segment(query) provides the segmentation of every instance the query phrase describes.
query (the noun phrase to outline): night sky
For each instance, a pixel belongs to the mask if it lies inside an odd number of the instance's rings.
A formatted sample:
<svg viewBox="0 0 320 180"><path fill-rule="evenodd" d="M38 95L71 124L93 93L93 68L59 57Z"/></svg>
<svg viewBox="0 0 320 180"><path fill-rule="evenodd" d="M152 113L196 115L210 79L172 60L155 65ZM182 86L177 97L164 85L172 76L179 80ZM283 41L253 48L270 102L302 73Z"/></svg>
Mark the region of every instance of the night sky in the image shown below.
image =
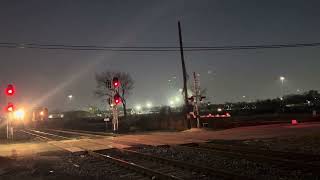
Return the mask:
<svg viewBox="0 0 320 180"><path fill-rule="evenodd" d="M20 1L9 0L0 2L0 42L83 45L124 46L178 46L177 20L182 22L182 32L185 46L207 46L246 45L320 42L320 4L319 0L297 1L292 0L238 1L197 0L192 1L172 0L154 1L150 0L94 1L70 1L49 1L37 0ZM92 95L96 85L94 76L96 72L111 70L129 72L135 81L135 87L128 102L129 106L143 104L148 100L156 104L168 104L168 99L176 94L182 83L180 56L179 52L120 52L48 50L13 48L0 48L0 86L2 90L7 82L13 82L17 88L16 102L48 106L50 109L83 108L89 105L102 105L101 101ZM224 51L185 52L185 56L188 73L191 77L193 71L200 73L201 86L207 89L207 99L213 103L243 100L242 96L246 96L245 101L277 97L281 95L279 76L286 76L285 89L286 93L294 93L299 89L303 91L313 89L320 90L320 47L302 48ZM73 94L74 98L72 102L68 102L68 94ZM2 94L1 103L5 102Z"/></svg>

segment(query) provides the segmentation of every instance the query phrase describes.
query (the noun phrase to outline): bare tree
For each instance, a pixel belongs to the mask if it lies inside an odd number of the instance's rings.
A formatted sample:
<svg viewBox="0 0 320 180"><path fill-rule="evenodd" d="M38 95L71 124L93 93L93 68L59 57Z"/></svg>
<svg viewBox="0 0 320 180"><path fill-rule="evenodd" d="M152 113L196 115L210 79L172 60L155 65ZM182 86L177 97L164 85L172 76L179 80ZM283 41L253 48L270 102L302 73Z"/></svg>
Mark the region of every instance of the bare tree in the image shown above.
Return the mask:
<svg viewBox="0 0 320 180"><path fill-rule="evenodd" d="M117 77L119 79L120 83L119 93L121 97L125 120L127 116L127 108L126 110L127 99L131 92L131 91L134 87L134 82L130 74L125 72L106 71L101 73L97 73L95 78L96 78L97 85L96 87L95 94L97 97L104 98L106 101L109 97L113 98L112 95L112 90L111 90L107 88L108 82L112 81L113 77Z"/></svg>

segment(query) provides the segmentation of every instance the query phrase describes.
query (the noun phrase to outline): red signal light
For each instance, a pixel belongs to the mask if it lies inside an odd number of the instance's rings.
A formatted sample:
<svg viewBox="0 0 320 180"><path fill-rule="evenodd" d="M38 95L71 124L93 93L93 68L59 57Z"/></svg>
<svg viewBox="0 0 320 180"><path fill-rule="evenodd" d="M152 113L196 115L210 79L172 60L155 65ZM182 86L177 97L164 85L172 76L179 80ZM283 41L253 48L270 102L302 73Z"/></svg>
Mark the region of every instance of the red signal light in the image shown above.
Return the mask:
<svg viewBox="0 0 320 180"><path fill-rule="evenodd" d="M6 106L6 111L9 112L13 112L14 110L14 105L12 103L8 103L7 108Z"/></svg>
<svg viewBox="0 0 320 180"><path fill-rule="evenodd" d="M121 103L121 98L119 94L115 94L114 97L114 102L117 106L117 104Z"/></svg>
<svg viewBox="0 0 320 180"><path fill-rule="evenodd" d="M11 84L9 84L6 89L6 91L5 89L6 95L11 96L13 96L15 92L15 89L13 85Z"/></svg>
<svg viewBox="0 0 320 180"><path fill-rule="evenodd" d="M120 83L118 78L116 77L114 77L112 82L114 87L117 88L119 87Z"/></svg>

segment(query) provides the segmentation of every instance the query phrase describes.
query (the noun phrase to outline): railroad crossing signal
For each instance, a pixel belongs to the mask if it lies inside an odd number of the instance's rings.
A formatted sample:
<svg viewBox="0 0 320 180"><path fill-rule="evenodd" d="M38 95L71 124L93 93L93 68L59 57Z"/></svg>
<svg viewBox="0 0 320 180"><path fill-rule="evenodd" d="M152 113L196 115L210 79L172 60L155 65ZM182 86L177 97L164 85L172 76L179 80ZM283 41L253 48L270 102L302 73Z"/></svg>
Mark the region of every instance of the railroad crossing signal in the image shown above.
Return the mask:
<svg viewBox="0 0 320 180"><path fill-rule="evenodd" d="M114 88L118 88L120 86L120 82L118 78L116 77L114 77L112 81L112 82Z"/></svg>
<svg viewBox="0 0 320 180"><path fill-rule="evenodd" d="M6 107L6 111L9 112L13 112L15 108L13 104L14 103L8 103L8 105Z"/></svg>
<svg viewBox="0 0 320 180"><path fill-rule="evenodd" d="M109 99L109 103L112 108L113 119L112 122L113 126L113 130L116 131L118 130L118 114L117 105L121 103L122 101L122 99L119 93L120 82L118 77L113 77L112 82L112 95L110 95ZM113 102L110 102L112 98L113 98Z"/></svg>
<svg viewBox="0 0 320 180"><path fill-rule="evenodd" d="M13 103L10 102L6 105L5 110L7 112L6 125L7 135L7 139L13 139L13 127L11 123L13 112L15 111L15 107ZM6 101L8 101L9 97L13 97L15 93L15 89L13 84L8 84L5 90L6 97L7 95Z"/></svg>
<svg viewBox="0 0 320 180"><path fill-rule="evenodd" d="M5 90L6 95L9 96L13 96L15 93L15 89L13 85L12 84L8 84L6 89Z"/></svg>
<svg viewBox="0 0 320 180"><path fill-rule="evenodd" d="M117 106L120 102L121 104L121 98L119 94L117 92L114 96L114 102Z"/></svg>

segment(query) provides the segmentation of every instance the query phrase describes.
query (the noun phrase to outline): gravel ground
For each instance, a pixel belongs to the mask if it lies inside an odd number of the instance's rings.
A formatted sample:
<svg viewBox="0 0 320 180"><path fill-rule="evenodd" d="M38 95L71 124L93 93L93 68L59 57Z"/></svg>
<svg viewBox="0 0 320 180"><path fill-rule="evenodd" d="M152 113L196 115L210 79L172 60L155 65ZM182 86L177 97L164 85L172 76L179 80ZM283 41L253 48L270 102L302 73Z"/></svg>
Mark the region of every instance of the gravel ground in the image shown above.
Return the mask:
<svg viewBox="0 0 320 180"><path fill-rule="evenodd" d="M320 177L314 177L310 174L303 173L299 171L287 170L282 170L275 166L268 164L263 164L257 163L243 159L236 159L224 157L218 154L207 153L196 151L183 151L179 148L169 147L164 146L158 147L144 146L146 147L137 147L132 149L140 152L152 154L160 156L166 158L189 162L190 163L202 165L208 167L221 169L238 173L247 176L259 179L316 179Z"/></svg>
<svg viewBox="0 0 320 180"><path fill-rule="evenodd" d="M59 155L52 155L48 156L46 155L44 156L35 156L16 159L0 158L0 180L43 180L41 179L52 180L57 179L61 180L78 179L82 180L83 178L75 174L73 175L69 173L64 173L55 168L59 166L63 162Z"/></svg>
<svg viewBox="0 0 320 180"><path fill-rule="evenodd" d="M38 138L25 133L18 131L20 130L15 129L14 134L14 138L13 140L11 139L8 140L6 137L6 133L5 129L1 129L0 132L0 144L17 143L23 143L32 141L34 141L32 142L37 141L41 142L42 140Z"/></svg>
<svg viewBox="0 0 320 180"><path fill-rule="evenodd" d="M133 162L134 163L150 169L154 170L178 177L183 179L192 180L208 180L219 179L214 177L208 176L207 175L200 172L192 171L173 166L170 165L152 161L153 160L146 160L132 154L113 149L111 149L107 150L101 151L101 153L125 160L129 162Z"/></svg>
<svg viewBox="0 0 320 180"><path fill-rule="evenodd" d="M69 173L83 177L85 177L88 179L94 179L98 180L103 179L143 179L143 176L134 172L120 167L107 161L100 160L91 156L85 155L69 155L71 156L64 157L64 160L62 164L60 164L59 169L65 173Z"/></svg>
<svg viewBox="0 0 320 180"><path fill-rule="evenodd" d="M124 169L106 161L96 159L91 156L61 153L57 154L52 153L48 155L38 155L26 158L15 159L3 158L0 157L0 180L22 180L20 179L29 180L57 180L55 179L64 180L69 180L73 179L82 180L105 180L128 179L152 179L150 178L146 178L141 175L129 170Z"/></svg>
<svg viewBox="0 0 320 180"><path fill-rule="evenodd" d="M315 154L320 155L320 132L319 134L306 136L300 136L280 137L276 138L260 139L252 139L242 141L238 141L237 144L252 146L257 147L257 146L266 149L281 151L297 152L309 154Z"/></svg>

